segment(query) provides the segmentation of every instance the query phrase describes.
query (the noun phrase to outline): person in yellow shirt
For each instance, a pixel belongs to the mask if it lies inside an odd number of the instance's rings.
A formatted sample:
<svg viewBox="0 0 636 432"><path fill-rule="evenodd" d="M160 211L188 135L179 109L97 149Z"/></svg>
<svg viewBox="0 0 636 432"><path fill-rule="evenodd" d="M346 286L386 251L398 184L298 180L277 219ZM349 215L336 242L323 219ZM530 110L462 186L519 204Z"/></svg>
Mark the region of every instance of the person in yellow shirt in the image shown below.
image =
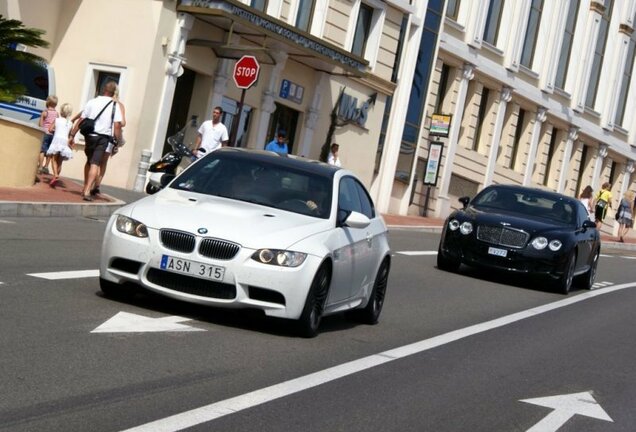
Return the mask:
<svg viewBox="0 0 636 432"><path fill-rule="evenodd" d="M600 229L603 223L603 221L607 213L607 209L612 207L611 204L612 195L610 190L612 185L608 182L605 182L596 196L595 203L595 221L597 229Z"/></svg>

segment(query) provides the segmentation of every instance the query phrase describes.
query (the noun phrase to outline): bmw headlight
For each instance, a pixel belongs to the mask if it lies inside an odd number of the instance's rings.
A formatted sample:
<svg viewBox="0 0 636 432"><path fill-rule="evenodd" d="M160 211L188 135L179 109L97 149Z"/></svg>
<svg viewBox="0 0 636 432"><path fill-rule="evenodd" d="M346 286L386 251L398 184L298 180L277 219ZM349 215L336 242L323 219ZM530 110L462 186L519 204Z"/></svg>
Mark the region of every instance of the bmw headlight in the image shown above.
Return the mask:
<svg viewBox="0 0 636 432"><path fill-rule="evenodd" d="M456 231L460 226L460 222L455 219L454 219L449 222L448 226L451 231Z"/></svg>
<svg viewBox="0 0 636 432"><path fill-rule="evenodd" d="M473 230L473 226L471 222L465 221L467 222L463 222L460 227L460 232L465 235L471 234Z"/></svg>
<svg viewBox="0 0 636 432"><path fill-rule="evenodd" d="M562 242L559 240L551 240L549 244L549 249L555 252L559 250L562 246Z"/></svg>
<svg viewBox="0 0 636 432"><path fill-rule="evenodd" d="M303 263L307 256L307 254L298 252L284 250L270 249L259 249L251 256L254 260L264 264L268 264L286 267L298 267Z"/></svg>
<svg viewBox="0 0 636 432"><path fill-rule="evenodd" d="M115 224L118 231L135 237L146 238L148 237L148 233L147 228L144 224L131 218L122 215L118 215Z"/></svg>
<svg viewBox="0 0 636 432"><path fill-rule="evenodd" d="M531 244L535 249L540 250L544 249L547 245L548 247L548 242L547 238L543 237L536 237L531 243Z"/></svg>

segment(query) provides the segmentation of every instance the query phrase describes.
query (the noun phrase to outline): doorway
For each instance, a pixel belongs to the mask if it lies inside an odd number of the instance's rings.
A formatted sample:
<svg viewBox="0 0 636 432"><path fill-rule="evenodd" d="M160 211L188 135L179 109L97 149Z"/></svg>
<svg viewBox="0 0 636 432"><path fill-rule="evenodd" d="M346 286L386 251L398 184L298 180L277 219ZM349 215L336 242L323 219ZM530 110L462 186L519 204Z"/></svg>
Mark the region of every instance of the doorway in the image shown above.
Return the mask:
<svg viewBox="0 0 636 432"><path fill-rule="evenodd" d="M294 154L294 145L300 112L278 103L275 103L276 108L270 119L270 124L268 129L267 142L263 144L263 147L274 138L275 134L280 130L285 130L287 133L287 142L289 154Z"/></svg>
<svg viewBox="0 0 636 432"><path fill-rule="evenodd" d="M192 95L196 74L194 71L184 67L184 72L177 80L170 115L166 132L166 138L175 134L186 126L189 119L187 117ZM165 142L163 147L162 156L173 149Z"/></svg>

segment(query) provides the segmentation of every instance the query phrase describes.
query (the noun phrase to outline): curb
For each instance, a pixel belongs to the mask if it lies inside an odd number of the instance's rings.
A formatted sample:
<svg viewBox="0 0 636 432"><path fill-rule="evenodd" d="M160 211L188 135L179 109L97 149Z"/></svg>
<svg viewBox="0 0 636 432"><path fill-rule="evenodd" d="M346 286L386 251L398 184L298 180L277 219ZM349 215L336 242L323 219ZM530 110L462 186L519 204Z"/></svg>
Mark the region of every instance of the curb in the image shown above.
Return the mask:
<svg viewBox="0 0 636 432"><path fill-rule="evenodd" d="M103 203L70 203L36 202L0 202L0 217L109 217L118 209L125 205L125 202L109 196L107 197L113 202Z"/></svg>

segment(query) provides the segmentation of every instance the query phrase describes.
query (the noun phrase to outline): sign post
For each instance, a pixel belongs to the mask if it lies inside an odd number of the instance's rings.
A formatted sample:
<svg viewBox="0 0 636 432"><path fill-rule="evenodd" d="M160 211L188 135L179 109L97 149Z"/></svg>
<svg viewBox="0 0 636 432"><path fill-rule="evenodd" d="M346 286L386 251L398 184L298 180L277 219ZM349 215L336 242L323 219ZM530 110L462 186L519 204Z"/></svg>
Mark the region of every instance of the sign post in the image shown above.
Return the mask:
<svg viewBox="0 0 636 432"><path fill-rule="evenodd" d="M441 137L449 137L452 115L433 114L431 120L431 125L429 129L429 137L435 137L435 142L429 142L429 152L423 179L423 184L427 186L426 196L423 215L427 216L431 186L436 186L444 145L439 139Z"/></svg>
<svg viewBox="0 0 636 432"><path fill-rule="evenodd" d="M230 135L230 146L236 146L236 137L239 123L242 112L246 90L252 86L257 81L259 73L260 66L256 58L250 55L244 55L235 63L233 74L233 80L238 88L242 89L240 101L237 108L237 113L234 117Z"/></svg>

